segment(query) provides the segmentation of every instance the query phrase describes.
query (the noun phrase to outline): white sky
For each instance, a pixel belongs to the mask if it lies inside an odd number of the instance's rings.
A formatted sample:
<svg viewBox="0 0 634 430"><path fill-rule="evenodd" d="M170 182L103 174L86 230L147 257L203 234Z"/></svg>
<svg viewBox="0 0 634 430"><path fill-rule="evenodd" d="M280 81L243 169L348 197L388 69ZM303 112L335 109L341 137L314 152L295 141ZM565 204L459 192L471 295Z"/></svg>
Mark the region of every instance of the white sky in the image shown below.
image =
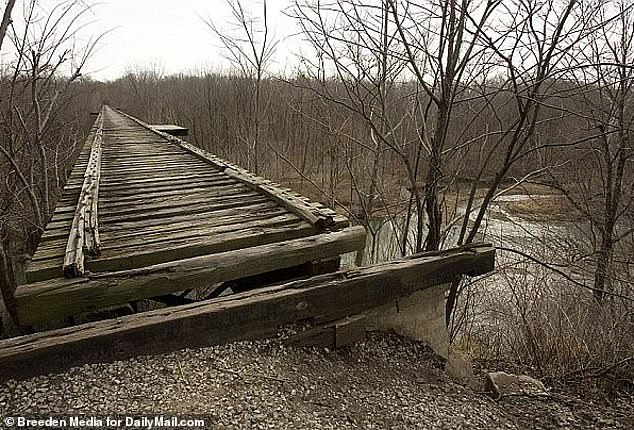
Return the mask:
<svg viewBox="0 0 634 430"><path fill-rule="evenodd" d="M228 62L224 59L220 42L203 22L201 17L210 17L219 28L225 28L230 12L224 0L103 0L94 7L95 23L88 28L95 35L113 29L104 39L99 50L91 59L84 72L96 79L115 79L131 69L155 66L167 74L205 69L227 68ZM292 44L287 37L296 32L294 20L282 15L282 11L290 4L289 0L268 0L269 27L278 38L287 40L280 43L273 67L276 71L290 70L293 63ZM243 0L243 6L259 16L262 11L262 0Z"/></svg>

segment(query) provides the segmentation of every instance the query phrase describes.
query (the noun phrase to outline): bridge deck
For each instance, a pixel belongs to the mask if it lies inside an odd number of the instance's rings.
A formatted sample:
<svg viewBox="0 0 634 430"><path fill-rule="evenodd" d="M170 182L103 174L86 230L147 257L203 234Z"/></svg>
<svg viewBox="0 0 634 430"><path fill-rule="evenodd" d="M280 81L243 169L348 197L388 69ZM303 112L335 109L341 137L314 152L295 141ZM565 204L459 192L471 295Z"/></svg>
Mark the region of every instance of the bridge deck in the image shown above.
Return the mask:
<svg viewBox="0 0 634 430"><path fill-rule="evenodd" d="M250 250L250 257L243 261L250 269L238 268L223 275L207 277L211 281L235 279L315 260L328 258L360 248L363 244L358 230L346 229L347 219L324 207L203 151L123 113L105 106L94 125L26 272L26 284L18 286L15 295L20 323L29 324L137 299L183 290L186 277L170 275L170 282L163 282L165 277L134 284L134 278L171 264L170 272L179 272L183 264L192 270L213 263L208 260L193 261L198 257ZM262 253L271 251L265 246L280 243L308 250L300 257L274 263L261 261ZM64 276L70 252L78 252L85 267L79 267L77 276ZM89 229L90 207L81 209L84 197L90 202L91 195L96 196L96 239ZM112 278L127 279L125 286L112 287ZM90 255L90 239L98 242L97 251ZM322 242L334 240L336 246L325 249ZM229 254L222 264L226 267L234 261ZM96 187L87 186L97 172ZM79 240L79 249L72 251L73 240ZM308 237L315 239L309 243L296 241ZM107 280L96 287L95 280ZM338 236L330 232L342 230Z"/></svg>

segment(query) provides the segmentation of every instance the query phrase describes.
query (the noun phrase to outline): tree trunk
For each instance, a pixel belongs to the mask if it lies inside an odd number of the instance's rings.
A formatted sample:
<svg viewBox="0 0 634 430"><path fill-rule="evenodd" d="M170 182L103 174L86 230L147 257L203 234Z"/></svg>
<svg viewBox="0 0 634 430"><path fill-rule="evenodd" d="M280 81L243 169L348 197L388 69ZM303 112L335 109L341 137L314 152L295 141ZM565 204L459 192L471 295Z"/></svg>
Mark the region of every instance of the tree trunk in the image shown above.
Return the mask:
<svg viewBox="0 0 634 430"><path fill-rule="evenodd" d="M594 291L593 293L595 298L598 302L602 302L604 298L604 292L610 289L611 280L609 272L610 270L610 264L612 257L612 242L605 237L602 242L601 248L598 253L597 264L595 272Z"/></svg>
<svg viewBox="0 0 634 430"><path fill-rule="evenodd" d="M439 183L442 178L442 149L444 145L449 118L448 106L443 103L438 105L439 111L439 115L433 140L431 143L431 151L426 179L425 200L425 208L427 216L428 233L425 242L425 251L434 251L440 249L441 239L442 214L438 198L438 187Z"/></svg>
<svg viewBox="0 0 634 430"><path fill-rule="evenodd" d="M2 21L0 24L0 50L4 39L9 25L11 21L11 14L16 0L8 0L3 14Z"/></svg>

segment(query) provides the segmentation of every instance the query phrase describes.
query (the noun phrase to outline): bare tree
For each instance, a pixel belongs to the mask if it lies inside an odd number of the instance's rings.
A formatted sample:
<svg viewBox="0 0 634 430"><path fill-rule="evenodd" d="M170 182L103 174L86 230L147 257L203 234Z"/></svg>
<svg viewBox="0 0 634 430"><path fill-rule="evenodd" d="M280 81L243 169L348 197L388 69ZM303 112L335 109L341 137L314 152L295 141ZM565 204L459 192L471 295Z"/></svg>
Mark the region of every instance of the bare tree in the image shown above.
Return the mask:
<svg viewBox="0 0 634 430"><path fill-rule="evenodd" d="M634 149L631 137L634 125L634 15L631 2L620 1L615 5L605 4L591 22L597 29L587 41L575 51L575 55L583 59L584 68L571 71L568 77L579 89L572 97L577 103L575 112L590 132L582 145L577 146L576 168L551 172L550 177L556 187L561 190L584 219L584 228L580 231L591 247L587 263L594 268L594 292L597 299L602 300L606 291L612 291L616 285L631 282L631 278L626 282L619 273L626 277L634 244L632 237L634 230ZM618 15L610 12L614 5L618 8Z"/></svg>
<svg viewBox="0 0 634 430"><path fill-rule="evenodd" d="M8 0L5 7L0 25L0 50L9 26L11 22L11 15L15 4L15 0Z"/></svg>
<svg viewBox="0 0 634 430"><path fill-rule="evenodd" d="M11 52L13 56L7 65L8 72L0 80L0 170L3 179L0 185L0 238L4 255L2 259L2 287L14 283L10 271L13 258L17 253L32 252L35 244L53 207L54 201L59 194L59 187L66 179L66 170L78 147L76 124L66 114L73 87L80 79L83 67L95 50L101 37L90 38L83 47L76 43L80 33L88 23L90 8L83 0L57 2L49 11L44 9L34 0L25 3L22 16L8 24L7 35L12 44ZM6 24L10 21L6 8L5 12Z"/></svg>
<svg viewBox="0 0 634 430"><path fill-rule="evenodd" d="M254 93L252 105L253 112L251 116L251 132L246 141L249 148L254 172L258 175L260 158L261 135L261 124L265 109L262 93L263 89L262 82L276 50L277 41L273 36L269 28L269 19L266 0L262 0L262 15L254 16L247 12L240 0L226 0L232 15L231 27L227 29L220 28L211 18L204 19L205 23L220 40L225 49L225 56L240 72L242 77L254 83Z"/></svg>
<svg viewBox="0 0 634 430"><path fill-rule="evenodd" d="M359 218L372 237L370 261L374 259L377 243L376 236L381 224L371 222L376 210L388 210L382 184L387 151L397 154L406 171L413 174L415 169L406 153L411 142L403 142L402 132L412 125L407 119L409 112L403 112L404 99L397 80L404 70L405 64L391 54L396 48L396 28L391 22L387 2L382 2L374 7L367 7L356 2L343 1L333 5L320 2L312 3L296 2L292 14L297 18L304 35L315 53L315 60L306 55L302 59L304 66L303 73L310 79L292 82L292 84L314 92L329 105L330 114L320 118L311 117L307 118L333 134L336 139L347 142L345 158L352 193L356 195L361 214ZM350 124L363 124L362 128L358 131ZM337 112L335 106L344 107L344 112ZM338 79L334 81L329 79L329 73ZM357 259L359 264L363 256L360 252Z"/></svg>
<svg viewBox="0 0 634 430"><path fill-rule="evenodd" d="M479 237L491 203L500 195L528 180L545 176L551 166L525 162L549 150L578 144L571 140L541 142L536 132L550 123L573 115L565 110L554 109L550 102L561 96L557 87L565 72L578 69L583 62L574 50L610 21L611 17L599 17L602 2L585 2L576 0L520 1L434 1L422 3L407 1L360 2L353 0L342 0L334 2L296 2L294 12L306 37L318 53L317 57L328 62L323 73L330 75L346 88L343 95L317 91L322 98L349 109L366 122L372 138L380 141L383 147L397 155L409 183L414 211L409 210L404 231L409 232L409 219L416 220L416 250L435 250L444 246L471 243ZM381 87L371 73L369 57L380 58L382 52L396 66L392 82L414 80L416 86L410 97L411 109L397 117L371 107ZM467 193L463 210L457 210L457 202L465 194L457 187L453 200L449 194L463 169L475 172ZM460 282L454 282L446 305L448 320L460 293ZM380 19L384 10L389 11L389 22ZM389 45L382 43L384 34L389 34ZM407 128L415 132L415 138L403 131ZM381 28L390 28L394 31L384 33ZM447 202L454 200L451 212Z"/></svg>

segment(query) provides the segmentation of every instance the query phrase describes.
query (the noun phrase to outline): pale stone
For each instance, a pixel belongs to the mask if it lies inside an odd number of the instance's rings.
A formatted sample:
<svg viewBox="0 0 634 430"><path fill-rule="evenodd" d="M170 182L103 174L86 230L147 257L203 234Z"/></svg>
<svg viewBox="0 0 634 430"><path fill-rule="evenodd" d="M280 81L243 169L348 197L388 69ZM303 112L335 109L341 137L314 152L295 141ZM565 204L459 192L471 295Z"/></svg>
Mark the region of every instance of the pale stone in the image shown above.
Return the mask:
<svg viewBox="0 0 634 430"><path fill-rule="evenodd" d="M430 346L436 353L444 358L448 358L448 334L445 324L445 294L449 287L449 283L424 289L397 301L374 309L366 313L369 328L379 330L393 330L400 335L423 342Z"/></svg>
<svg viewBox="0 0 634 430"><path fill-rule="evenodd" d="M547 391L542 382L527 375L516 375L503 372L492 372L487 374L486 383L486 390L492 393L497 397L512 395L546 395Z"/></svg>
<svg viewBox="0 0 634 430"><path fill-rule="evenodd" d="M469 357L460 351L450 349L445 368L445 373L452 379L457 382L478 390L482 388L474 374L472 362Z"/></svg>

